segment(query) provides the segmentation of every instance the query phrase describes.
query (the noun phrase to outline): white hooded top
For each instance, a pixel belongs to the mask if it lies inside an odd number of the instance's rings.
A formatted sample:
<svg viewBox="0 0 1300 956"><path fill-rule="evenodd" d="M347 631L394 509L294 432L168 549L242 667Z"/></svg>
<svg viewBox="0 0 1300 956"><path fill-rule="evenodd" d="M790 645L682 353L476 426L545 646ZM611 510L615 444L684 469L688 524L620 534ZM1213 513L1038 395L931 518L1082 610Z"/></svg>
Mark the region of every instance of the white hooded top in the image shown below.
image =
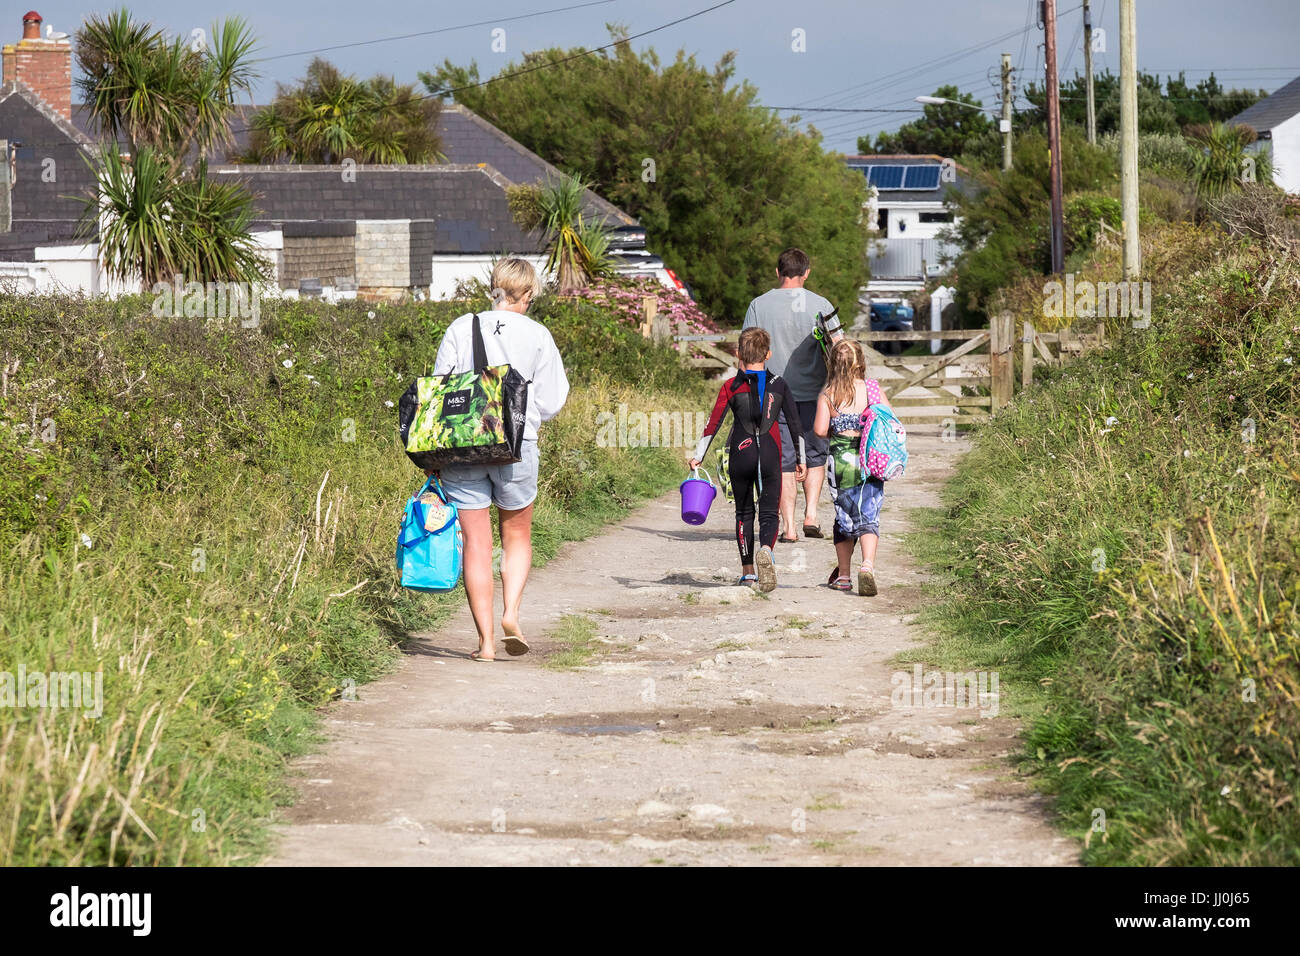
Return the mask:
<svg viewBox="0 0 1300 956"><path fill-rule="evenodd" d="M527 316L504 310L490 310L479 313L485 352L489 366L509 364L529 383L525 440L537 440L539 422L551 419L561 410L567 398L569 385L561 356L548 329ZM436 356L433 375L473 371L473 313L468 313L455 319L447 329Z"/></svg>

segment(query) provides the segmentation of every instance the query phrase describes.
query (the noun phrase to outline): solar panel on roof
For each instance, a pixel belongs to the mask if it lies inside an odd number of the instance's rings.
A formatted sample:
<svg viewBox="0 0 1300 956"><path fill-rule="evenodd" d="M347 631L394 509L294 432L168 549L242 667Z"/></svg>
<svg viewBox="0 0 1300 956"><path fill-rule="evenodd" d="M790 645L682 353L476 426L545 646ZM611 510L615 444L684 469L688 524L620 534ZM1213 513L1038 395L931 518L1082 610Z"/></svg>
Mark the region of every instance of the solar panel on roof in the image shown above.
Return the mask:
<svg viewBox="0 0 1300 956"><path fill-rule="evenodd" d="M869 179L870 184L880 189L898 189L902 187L905 166L897 165L877 165L871 167Z"/></svg>
<svg viewBox="0 0 1300 956"><path fill-rule="evenodd" d="M940 167L932 165L913 165L906 167L906 173L903 188L907 189L930 190L938 188L940 181Z"/></svg>

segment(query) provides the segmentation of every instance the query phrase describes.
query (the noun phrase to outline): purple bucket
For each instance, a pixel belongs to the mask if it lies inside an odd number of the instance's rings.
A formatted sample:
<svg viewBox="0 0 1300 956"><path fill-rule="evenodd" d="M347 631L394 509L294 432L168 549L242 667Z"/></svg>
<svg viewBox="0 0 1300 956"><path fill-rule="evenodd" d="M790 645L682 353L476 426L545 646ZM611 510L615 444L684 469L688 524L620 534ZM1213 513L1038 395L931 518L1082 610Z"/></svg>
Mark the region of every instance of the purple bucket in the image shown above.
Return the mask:
<svg viewBox="0 0 1300 956"><path fill-rule="evenodd" d="M699 469L680 485L682 518L685 523L692 525L699 525L705 522L709 509L718 491L710 479L706 480L698 477Z"/></svg>

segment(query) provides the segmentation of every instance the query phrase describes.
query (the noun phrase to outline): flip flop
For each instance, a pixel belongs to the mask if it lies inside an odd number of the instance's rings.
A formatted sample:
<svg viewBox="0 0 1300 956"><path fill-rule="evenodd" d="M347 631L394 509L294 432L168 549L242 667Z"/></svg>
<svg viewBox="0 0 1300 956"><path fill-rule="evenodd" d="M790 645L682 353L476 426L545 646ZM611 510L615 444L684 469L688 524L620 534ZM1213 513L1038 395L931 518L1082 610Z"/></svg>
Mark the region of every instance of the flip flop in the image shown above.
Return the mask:
<svg viewBox="0 0 1300 956"><path fill-rule="evenodd" d="M507 633L503 639L506 651L511 656L521 656L527 654L530 649L528 644L521 635Z"/></svg>
<svg viewBox="0 0 1300 956"><path fill-rule="evenodd" d="M784 543L796 543L800 540L797 536L792 538L782 536L778 540Z"/></svg>
<svg viewBox="0 0 1300 956"><path fill-rule="evenodd" d="M825 538L819 526L805 524L802 529L805 538Z"/></svg>
<svg viewBox="0 0 1300 956"><path fill-rule="evenodd" d="M477 662L494 662L496 658L482 656L479 651L475 650L469 654L470 659Z"/></svg>

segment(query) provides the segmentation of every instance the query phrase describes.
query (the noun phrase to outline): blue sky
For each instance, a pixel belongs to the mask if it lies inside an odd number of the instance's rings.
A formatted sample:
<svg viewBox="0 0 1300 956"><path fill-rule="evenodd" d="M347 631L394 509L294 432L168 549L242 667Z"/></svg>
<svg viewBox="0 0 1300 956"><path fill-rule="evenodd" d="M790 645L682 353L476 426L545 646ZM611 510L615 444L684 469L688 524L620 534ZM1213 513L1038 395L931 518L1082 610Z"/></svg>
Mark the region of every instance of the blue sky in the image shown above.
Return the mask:
<svg viewBox="0 0 1300 956"><path fill-rule="evenodd" d="M729 5L643 39L637 46L653 45L664 58L683 48L710 65L727 50L736 50L737 76L757 85L763 102L772 106L919 109L912 99L950 81L992 106L1000 52L1011 53L1022 83L1042 76L1041 33L1034 25L1037 0L931 0L850 2L823 0L735 0ZM485 0L472 4L397 2L361 4L339 0L276 0L264 3L201 3L190 0L136 0L128 9L173 32L184 33L235 13L249 20L266 58L256 101L268 101L276 83L298 78L311 57L301 51L549 10L584 0ZM1286 0L1137 0L1140 67L1163 74L1185 68L1192 83L1214 70L1225 85L1273 90L1300 74L1300 1ZM713 5L718 0L611 0L594 6L519 21L480 25L435 35L333 50L322 54L347 71L363 75L385 72L406 83L449 58L461 64L475 59L485 77L530 50L556 45L590 47L606 42L605 22L619 22L639 33ZM910 114L839 114L818 116L828 146L852 153L858 134L896 128ZM1061 0L1060 44L1065 77L1082 67L1080 2ZM1118 72L1118 0L1092 0L1094 25L1106 31L1106 52L1096 55L1096 68ZM73 32L91 8L81 3L40 1L36 8L57 31ZM9 43L20 34L23 6L14 6L0 29L0 38ZM505 53L492 50L494 25L504 30ZM806 52L792 50L795 30L803 31ZM1012 32L1012 37L973 49Z"/></svg>

